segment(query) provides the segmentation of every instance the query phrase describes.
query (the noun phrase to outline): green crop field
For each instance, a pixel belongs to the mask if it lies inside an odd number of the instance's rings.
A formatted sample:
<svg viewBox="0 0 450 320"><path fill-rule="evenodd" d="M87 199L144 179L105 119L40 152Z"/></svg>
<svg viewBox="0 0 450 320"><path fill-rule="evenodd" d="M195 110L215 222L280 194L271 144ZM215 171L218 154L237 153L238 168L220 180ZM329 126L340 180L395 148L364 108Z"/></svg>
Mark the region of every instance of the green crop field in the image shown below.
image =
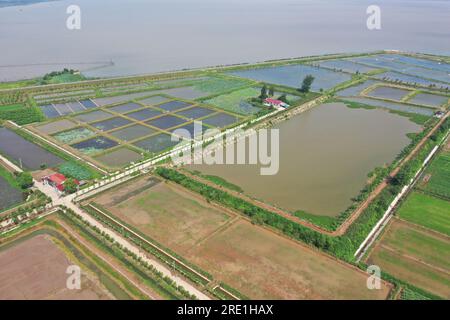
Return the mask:
<svg viewBox="0 0 450 320"><path fill-rule="evenodd" d="M399 210L398 213L401 218L445 234L450 235L450 202L417 192L413 192Z"/></svg>
<svg viewBox="0 0 450 320"><path fill-rule="evenodd" d="M448 276L450 261L450 242L446 236L431 233L403 221L394 219L386 231L381 240L372 251L366 263L378 265L384 271L402 280L445 298L450 298L450 281Z"/></svg>
<svg viewBox="0 0 450 320"><path fill-rule="evenodd" d="M249 81L242 79L236 79L214 78L209 78L208 80L199 82L194 85L194 88L201 91L206 92L212 95L217 93L226 92L240 88L249 85Z"/></svg>
<svg viewBox="0 0 450 320"><path fill-rule="evenodd" d="M419 186L424 190L431 193L448 198L450 199L450 152L446 151L439 154L435 160L431 164L427 172L431 176L429 180L426 184Z"/></svg>
<svg viewBox="0 0 450 320"><path fill-rule="evenodd" d="M42 113L39 108L33 107L27 107L21 104L14 104L10 105L0 106L0 119L5 120L10 120L20 125L29 124L29 123L38 122L44 120L44 117Z"/></svg>
<svg viewBox="0 0 450 320"><path fill-rule="evenodd" d="M237 90L227 94L217 96L204 102L211 104L219 108L241 114L253 114L259 111L259 108L251 106L243 107L243 104L248 105L246 100L252 98L258 97L260 94L260 90L253 88L244 88L246 89Z"/></svg>

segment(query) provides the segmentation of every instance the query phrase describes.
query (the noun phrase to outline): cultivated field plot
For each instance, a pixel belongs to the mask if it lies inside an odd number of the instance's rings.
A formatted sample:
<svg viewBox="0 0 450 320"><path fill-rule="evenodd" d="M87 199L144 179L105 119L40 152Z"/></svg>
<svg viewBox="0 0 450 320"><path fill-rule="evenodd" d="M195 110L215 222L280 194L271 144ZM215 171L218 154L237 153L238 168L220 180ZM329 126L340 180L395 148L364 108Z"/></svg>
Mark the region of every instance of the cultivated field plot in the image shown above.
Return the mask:
<svg viewBox="0 0 450 320"><path fill-rule="evenodd" d="M157 107L166 111L173 111L185 108L191 106L191 104L183 101L173 100L175 101L166 102L158 105Z"/></svg>
<svg viewBox="0 0 450 320"><path fill-rule="evenodd" d="M140 99L139 102L145 105L149 106L156 105L161 103L166 102L169 100L171 100L166 97L156 95L158 96L154 96L143 99Z"/></svg>
<svg viewBox="0 0 450 320"><path fill-rule="evenodd" d="M291 65L274 67L260 68L255 69L241 70L230 72L230 74L244 78L252 79L254 80L297 88L301 85L301 81L308 75L313 75L315 78L311 88L314 91L318 92L320 89L327 90L341 83L351 79L351 75L333 71L328 69L306 65Z"/></svg>
<svg viewBox="0 0 450 320"><path fill-rule="evenodd" d="M398 88L383 86L378 86L369 92L367 95L373 97L382 99L386 99L400 101L406 96L413 92L410 90L402 89Z"/></svg>
<svg viewBox="0 0 450 320"><path fill-rule="evenodd" d="M157 131L153 129L146 126L140 125L133 125L122 129L116 130L110 133L111 135L120 140L126 141L130 141L150 135L156 133Z"/></svg>
<svg viewBox="0 0 450 320"><path fill-rule="evenodd" d="M414 113L427 116L432 116L434 112L431 108L424 108L417 106L410 105L402 103L393 102L376 99L367 98L363 97L346 97L345 100L351 102L353 102L365 105L371 106L388 109L398 111L410 113Z"/></svg>
<svg viewBox="0 0 450 320"><path fill-rule="evenodd" d="M390 288L384 283L381 290L368 290L366 286L367 275L359 270L339 262L331 258L248 222L231 213L227 213L176 185L155 182L152 178L147 177L120 187L99 196L93 200L124 221L213 275L219 281L223 281L253 299L386 299Z"/></svg>
<svg viewBox="0 0 450 320"><path fill-rule="evenodd" d="M125 126L133 122L131 122L131 121L121 117L115 117L109 119L89 124L92 126L97 129L101 131L108 131Z"/></svg>
<svg viewBox="0 0 450 320"><path fill-rule="evenodd" d="M140 231L152 236L155 240L166 244L180 252L185 252L197 244L201 239L205 238L231 218L228 214L210 205L200 197L195 197L186 191L176 186L169 185L154 178L148 177L124 185L98 197L94 201L127 223L137 227Z"/></svg>
<svg viewBox="0 0 450 320"><path fill-rule="evenodd" d="M218 113L204 119L202 119L202 122L208 125L215 127L221 128L226 127L241 121L243 119L236 116L224 113Z"/></svg>
<svg viewBox="0 0 450 320"><path fill-rule="evenodd" d="M157 116L162 114L162 112L161 111L149 108L145 108L147 109L140 110L135 112L132 112L125 115L128 117L134 119L138 121L141 121L156 117Z"/></svg>
<svg viewBox="0 0 450 320"><path fill-rule="evenodd" d="M450 202L424 194L416 192L413 192L402 205L398 212L398 216L403 219L441 233L450 236Z"/></svg>
<svg viewBox="0 0 450 320"><path fill-rule="evenodd" d="M0 212L4 210L19 204L23 202L24 198L23 197L22 191L10 185L6 179L1 176L0 177Z"/></svg>
<svg viewBox="0 0 450 320"><path fill-rule="evenodd" d="M422 105L426 105L434 107L440 107L440 106L445 104L449 101L450 97L446 96L437 95L426 93L420 93L416 95L411 99L408 102Z"/></svg>
<svg viewBox="0 0 450 320"><path fill-rule="evenodd" d="M128 112L143 108L143 106L139 104L130 102L122 104L112 107L108 108L108 110L119 113L123 114Z"/></svg>
<svg viewBox="0 0 450 320"><path fill-rule="evenodd" d="M208 100L204 101L207 104L209 104L224 110L243 115L251 115L255 114L261 110L247 102L248 99L258 97L260 93L260 89L252 88L246 88L231 92L226 94L220 95Z"/></svg>
<svg viewBox="0 0 450 320"><path fill-rule="evenodd" d="M145 97L152 94L154 92L150 91L145 91L143 92L135 93L117 96L100 98L92 99L97 106L101 107L116 104L123 103L136 99Z"/></svg>
<svg viewBox="0 0 450 320"><path fill-rule="evenodd" d="M178 144L178 141L172 141L171 135L162 133L141 140L137 142L133 143L133 145L148 152L156 154L160 152L164 151Z"/></svg>
<svg viewBox="0 0 450 320"><path fill-rule="evenodd" d="M79 128L78 128L66 131L60 132L52 136L55 138L55 139L64 144L71 144L75 142L80 140L84 140L88 138L93 137L96 133L89 129L87 128L81 127Z"/></svg>
<svg viewBox="0 0 450 320"><path fill-rule="evenodd" d="M122 147L96 157L94 158L101 163L109 167L116 168L120 168L130 163L140 160L143 157L139 153L124 147Z"/></svg>
<svg viewBox="0 0 450 320"><path fill-rule="evenodd" d="M33 143L25 139L11 130L6 128L0 127L0 153L19 164L21 163L24 167L30 170L38 170L43 163L48 167L53 167L64 162L64 160Z"/></svg>
<svg viewBox="0 0 450 320"><path fill-rule="evenodd" d="M424 179L419 183L418 188L435 195L446 198L450 200L450 148L447 147L447 149L440 152L438 156L434 159L429 167L425 173Z"/></svg>
<svg viewBox="0 0 450 320"><path fill-rule="evenodd" d="M16 299L23 300L56 300L77 299L96 300L113 299L112 295L91 275L88 276L83 270L82 277L81 290L71 290L67 289L66 283L68 275L66 271L69 266L77 263L69 259L66 254L59 246L54 243L53 239L48 235L41 234L28 239L20 239L9 245L0 246L0 286L0 300Z"/></svg>
<svg viewBox="0 0 450 320"><path fill-rule="evenodd" d="M192 120L202 118L207 116L215 112L214 110L202 107L192 107L192 108L177 112L176 114L180 115Z"/></svg>
<svg viewBox="0 0 450 320"><path fill-rule="evenodd" d="M97 110L91 112L80 114L73 118L81 122L91 122L104 120L113 117L114 115L108 112L106 112L101 110Z"/></svg>
<svg viewBox="0 0 450 320"><path fill-rule="evenodd" d="M74 148L85 154L89 155L93 155L106 150L114 147L118 145L118 143L117 142L107 138L103 136L97 136L94 138L92 138L72 145L70 146Z"/></svg>
<svg viewBox="0 0 450 320"><path fill-rule="evenodd" d="M148 121L146 123L156 128L161 129L166 129L178 126L187 122L188 121L184 119L176 116L171 115L167 115Z"/></svg>
<svg viewBox="0 0 450 320"><path fill-rule="evenodd" d="M170 130L170 132L179 136L186 139L195 139L193 138L200 140L206 137L206 136L213 136L213 134L208 135L206 132L205 137L203 135L203 133L209 128L205 126L199 122L193 122L195 123L190 123L174 129Z"/></svg>
<svg viewBox="0 0 450 320"><path fill-rule="evenodd" d="M389 225L387 229L370 254L367 260L367 264L374 264L380 266L382 271L386 272L394 276L449 300L450 297L450 239L446 236L441 236L433 232L430 232L413 224L395 219Z"/></svg>
<svg viewBox="0 0 450 320"><path fill-rule="evenodd" d="M47 123L47 124L36 126L36 129L42 133L50 135L61 131L68 130L75 128L77 125L76 123L69 120L63 119L64 120L59 120Z"/></svg>

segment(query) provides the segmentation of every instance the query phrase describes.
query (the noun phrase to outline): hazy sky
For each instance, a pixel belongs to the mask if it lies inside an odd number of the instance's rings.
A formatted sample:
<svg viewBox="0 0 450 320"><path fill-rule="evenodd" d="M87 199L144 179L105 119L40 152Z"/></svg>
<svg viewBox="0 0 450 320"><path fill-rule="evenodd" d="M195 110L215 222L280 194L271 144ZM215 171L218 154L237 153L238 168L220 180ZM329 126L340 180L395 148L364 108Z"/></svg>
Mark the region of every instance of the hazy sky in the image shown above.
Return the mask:
<svg viewBox="0 0 450 320"><path fill-rule="evenodd" d="M191 67L254 61L317 54L392 49L446 54L450 55L450 1L407 1L387 0L381 1L347 0L152 0L70 0L42 3L25 6L7 7L0 9L0 80L34 72L42 72L43 67L5 68L9 65L106 61L113 60L116 66L94 71L90 74L109 76L125 74L136 74ZM66 28L66 7L71 4L77 4L82 9L82 30L72 31ZM381 8L381 30L371 31L366 28L366 9L369 4L378 4Z"/></svg>

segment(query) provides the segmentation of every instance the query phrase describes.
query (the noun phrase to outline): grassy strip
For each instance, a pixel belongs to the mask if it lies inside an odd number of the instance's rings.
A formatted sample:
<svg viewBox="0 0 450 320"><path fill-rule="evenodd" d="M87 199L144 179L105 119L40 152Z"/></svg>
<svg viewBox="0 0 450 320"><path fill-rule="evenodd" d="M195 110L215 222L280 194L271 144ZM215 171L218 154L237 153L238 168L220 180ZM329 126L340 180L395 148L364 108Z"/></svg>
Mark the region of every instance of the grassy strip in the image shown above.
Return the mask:
<svg viewBox="0 0 450 320"><path fill-rule="evenodd" d="M213 175L209 175L203 174L199 171L195 170L191 172L191 173L202 178L211 182L217 185L228 189L234 191L241 193L244 192L242 188L236 185L231 183L224 179L218 176Z"/></svg>

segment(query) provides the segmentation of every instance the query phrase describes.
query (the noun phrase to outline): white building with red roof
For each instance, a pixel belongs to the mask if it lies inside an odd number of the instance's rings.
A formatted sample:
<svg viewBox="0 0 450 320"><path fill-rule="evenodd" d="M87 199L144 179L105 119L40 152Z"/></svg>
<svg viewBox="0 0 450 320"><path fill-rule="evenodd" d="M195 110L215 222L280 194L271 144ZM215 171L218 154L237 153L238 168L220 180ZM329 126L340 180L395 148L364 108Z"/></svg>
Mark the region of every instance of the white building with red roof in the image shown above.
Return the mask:
<svg viewBox="0 0 450 320"><path fill-rule="evenodd" d="M273 107L280 110L283 110L289 107L290 106L286 103L280 100L275 99L271 98L266 98L264 101L264 105L266 106Z"/></svg>

